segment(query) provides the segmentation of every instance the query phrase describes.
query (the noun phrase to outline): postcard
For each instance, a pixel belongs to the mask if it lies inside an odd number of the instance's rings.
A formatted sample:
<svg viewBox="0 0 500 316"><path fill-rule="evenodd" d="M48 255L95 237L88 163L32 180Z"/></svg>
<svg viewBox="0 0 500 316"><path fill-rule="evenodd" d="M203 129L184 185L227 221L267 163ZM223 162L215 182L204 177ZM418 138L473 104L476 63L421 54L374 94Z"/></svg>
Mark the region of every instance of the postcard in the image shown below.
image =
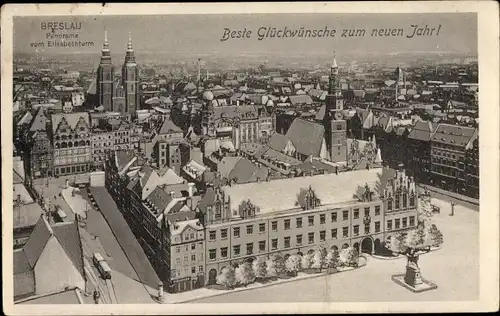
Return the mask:
<svg viewBox="0 0 500 316"><path fill-rule="evenodd" d="M494 2L456 2L133 4L97 4L7 5L2 8L2 198L4 312L9 315L137 314L342 313L455 312L496 311L499 303L499 89L499 30L498 5Z"/></svg>

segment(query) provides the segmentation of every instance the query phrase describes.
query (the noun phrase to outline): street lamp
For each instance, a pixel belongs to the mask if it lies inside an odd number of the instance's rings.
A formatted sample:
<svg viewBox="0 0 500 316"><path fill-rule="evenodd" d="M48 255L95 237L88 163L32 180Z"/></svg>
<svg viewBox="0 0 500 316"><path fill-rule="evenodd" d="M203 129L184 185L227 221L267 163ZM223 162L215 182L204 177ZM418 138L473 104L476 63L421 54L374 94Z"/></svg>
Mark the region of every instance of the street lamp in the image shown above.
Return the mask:
<svg viewBox="0 0 500 316"><path fill-rule="evenodd" d="M454 207L456 204L455 202L451 201L450 200L451 209L451 213L448 215L453 216L454 216Z"/></svg>

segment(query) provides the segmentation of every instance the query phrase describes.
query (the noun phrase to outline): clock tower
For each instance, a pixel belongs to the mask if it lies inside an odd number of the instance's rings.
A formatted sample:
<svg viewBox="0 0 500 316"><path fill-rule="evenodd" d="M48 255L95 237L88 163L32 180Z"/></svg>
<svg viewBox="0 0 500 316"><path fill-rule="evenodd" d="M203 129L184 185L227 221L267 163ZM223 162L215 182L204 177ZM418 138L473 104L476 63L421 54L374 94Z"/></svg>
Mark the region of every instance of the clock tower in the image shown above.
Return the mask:
<svg viewBox="0 0 500 316"><path fill-rule="evenodd" d="M342 162L347 161L346 122L343 116L343 112L344 100L340 89L338 80L339 72L338 66L334 55L333 61L330 69L328 93L326 97L326 109L323 123L325 128L325 138L329 159L333 162Z"/></svg>

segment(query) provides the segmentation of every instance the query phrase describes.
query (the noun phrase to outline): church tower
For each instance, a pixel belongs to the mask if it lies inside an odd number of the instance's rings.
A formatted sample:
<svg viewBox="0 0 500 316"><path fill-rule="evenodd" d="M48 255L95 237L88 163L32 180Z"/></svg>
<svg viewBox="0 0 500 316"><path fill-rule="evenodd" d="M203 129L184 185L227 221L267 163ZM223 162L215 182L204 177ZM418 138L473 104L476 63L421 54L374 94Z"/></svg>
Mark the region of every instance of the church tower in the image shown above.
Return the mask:
<svg viewBox="0 0 500 316"><path fill-rule="evenodd" d="M325 138L327 149L329 157L332 162L342 162L347 161L346 123L343 117L343 108L344 102L338 81L339 71L335 56L330 70L328 93L326 97L326 109L324 118Z"/></svg>
<svg viewBox="0 0 500 316"><path fill-rule="evenodd" d="M105 31L105 37L103 45L101 58L100 63L97 70L97 85L96 90L98 97L99 106L103 106L106 111L113 111L114 81L114 67L111 60L110 52L109 48L107 35L107 31Z"/></svg>
<svg viewBox="0 0 500 316"><path fill-rule="evenodd" d="M132 46L132 41L130 31L128 41L126 54L125 61L122 67L122 84L124 88L125 100L125 113L131 114L140 109L139 76L139 71L138 66L135 60L135 55Z"/></svg>

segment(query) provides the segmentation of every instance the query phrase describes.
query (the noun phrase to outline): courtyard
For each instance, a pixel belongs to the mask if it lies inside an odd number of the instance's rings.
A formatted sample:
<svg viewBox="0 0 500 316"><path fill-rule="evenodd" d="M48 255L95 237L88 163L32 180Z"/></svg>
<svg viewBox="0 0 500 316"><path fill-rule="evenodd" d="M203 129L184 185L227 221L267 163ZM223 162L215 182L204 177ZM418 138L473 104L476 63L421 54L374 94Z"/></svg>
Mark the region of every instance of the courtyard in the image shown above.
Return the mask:
<svg viewBox="0 0 500 316"><path fill-rule="evenodd" d="M421 256L419 262L423 277L439 286L435 290L419 293L413 293L393 282L390 276L405 273L406 258L386 259L379 259L368 256L367 266L349 272L302 280L244 291L230 293L223 295L204 298L192 302L201 303L247 303L284 302L365 302L394 301L464 301L477 300L479 296L479 214L477 206L465 204L456 204L454 216L449 216L451 209L448 199L443 199L432 198L432 203L440 207L442 212L433 216L433 220L444 235L444 242L440 249Z"/></svg>

